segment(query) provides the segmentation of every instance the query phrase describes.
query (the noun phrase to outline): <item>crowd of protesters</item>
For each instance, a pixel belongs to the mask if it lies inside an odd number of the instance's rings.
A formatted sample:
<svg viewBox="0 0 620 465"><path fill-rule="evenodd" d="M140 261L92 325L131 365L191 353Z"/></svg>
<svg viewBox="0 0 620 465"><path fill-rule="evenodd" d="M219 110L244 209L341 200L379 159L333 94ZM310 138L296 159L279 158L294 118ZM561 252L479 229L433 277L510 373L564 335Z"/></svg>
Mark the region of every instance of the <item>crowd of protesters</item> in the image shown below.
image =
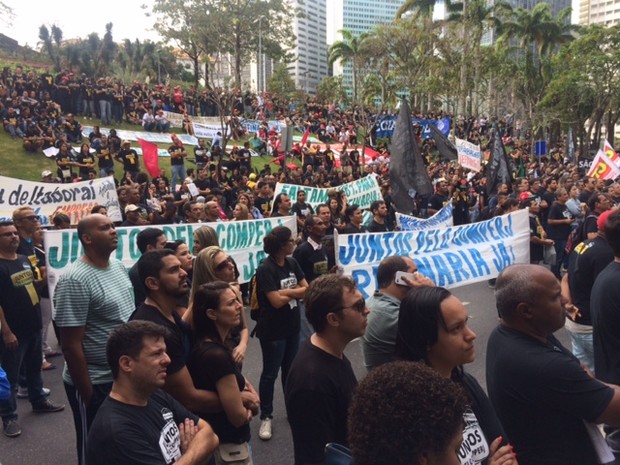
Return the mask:
<svg viewBox="0 0 620 465"><path fill-rule="evenodd" d="M77 226L86 253L71 277L59 282L60 337L68 368L65 384L76 425L80 463L87 463L87 431L100 405L108 412L107 396L129 371L117 366L98 383L99 373L80 365L74 350L90 352L82 356L102 357L105 338L135 311L169 328L160 335L173 350L161 364L169 370L167 382L158 384L182 404L184 413L191 411L208 420L220 438L245 457L241 463L251 463L248 422L260 411L260 439L269 440L272 436L274 382L281 370L289 410L314 405L322 421L294 423L299 411L292 410L296 463L323 462L323 444L317 456L302 441L315 442L319 430L328 439L346 442L346 407L316 400L321 396L333 397L323 385L309 403L299 392L287 391L286 376L291 368L300 387L307 384L293 363L301 340L304 360L314 360L313 350L338 355L338 367L320 376L348 375L338 395L348 404L357 382L342 351L350 340L363 335L368 310L353 282L321 277L336 270L331 230L353 235L397 230L389 180L389 150L375 141L372 130L366 142L376 144L376 158L366 161L357 130L359 119L380 118L357 109L310 100L301 105L237 90L233 116L253 117L265 123L242 147L224 148L219 137L190 148L171 138L171 180L164 169L153 179L142 171L137 152L112 129L103 133L97 124L85 138L80 121L96 118L105 126L126 122L165 133L170 129L161 113L167 110L189 116L217 116L217 108L207 91L138 83L127 86L108 78L95 80L67 72L37 75L19 68L3 72L0 84L0 112L5 130L33 153L56 146L57 173L42 172L44 182L67 182L115 174L115 162L122 166L116 188L123 220L114 226L99 206ZM527 207L530 219L530 256L532 264L549 263L552 274L541 274L541 280L557 277L558 296L574 310L568 325L575 355L594 370L591 315L574 305L582 295L574 290L575 261L605 229L610 210L620 206L620 183L590 178L566 158L562 143L541 158L529 153L531 135L509 115L494 121L484 117L452 118L455 135L485 147L493 122L518 169L511 182L497 182L489 193L486 174L464 170L457 162L442 160L432 139L422 139L422 128L417 128L418 143L434 189L428 196L417 196L412 215L430 217L451 202L455 226L480 221ZM460 463L517 463L508 439L524 440L499 405L497 388L490 402L474 379L463 374L462 365L473 361L473 332L466 327L467 315L460 301L444 291L433 304L433 323L422 355L400 358L420 360L449 379L468 388L467 403L485 405L485 416L495 423L479 452L465 451L453 432L464 424L455 420L445 435ZM300 233L295 238L287 228L275 228L264 240L266 258L257 271L255 289L262 314L257 319L264 365L258 393L241 373L248 332L242 305L250 303L253 289L237 285L236 265L219 246L216 233L203 223L244 221L295 214ZM98 322L104 331L92 347L81 349L81 335L73 330L79 320L85 327L88 316L70 309L74 291L85 308L96 313L109 304L95 285L89 290L85 283L108 279L83 264L114 272L118 300L123 308L116 323ZM111 257L115 226L150 226L138 235L137 245L143 257L127 278ZM383 196L369 207L370 220L365 220L363 208L350 202L337 187L374 173ZM296 143L288 154L277 144L278 134L266 124L268 119L287 119L318 138L321 143ZM312 207L301 188L294 197L274 193L277 182L328 189L328 202ZM27 382L34 411L56 412L65 406L49 401L40 381L30 370ZM195 223L194 254L183 241L165 242L160 224ZM0 224L3 260L15 260L13 248L19 246L20 228L9 222ZM21 435L13 400L1 405L5 436ZM466 428L480 432L480 413L462 409L462 393L448 393L457 400ZM453 357L454 347L441 342L448 333L463 339L469 353ZM407 282L413 289L400 306L402 314L414 310L415 290L433 283ZM33 336L37 350L29 353L31 365L44 363L45 341ZM274 158L259 170L252 164L250 148ZM610 393L599 384L589 386L599 391L597 412L602 414ZM527 321L514 327L522 331L529 323L536 329L559 329L536 313L542 325ZM34 256L32 283L43 280L39 273L45 258ZM51 219L56 228L69 227L69 217L61 212ZM14 215L15 223L38 220L23 208ZM500 294L519 273L512 269L499 282ZM321 292L337 292L329 298L333 313L321 305ZM224 463L230 447L216 451L217 464ZM511 325L519 316L506 306L504 316ZM10 378L14 390L17 386L18 368L12 364ZM200 338L193 351L185 343L197 334ZM439 112L422 116L437 120L448 115ZM555 285L533 290L541 295L554 289ZM557 348L571 368L574 359ZM449 327L447 314L457 319L458 326ZM97 409L83 395L97 396ZM535 456L526 440L518 445ZM353 434L354 452L363 447ZM276 322L273 316L280 311L288 316ZM600 418L593 413L582 418L592 421ZM12 327L16 314L12 305L10 309ZM218 367L211 372L203 367L211 364ZM500 419L509 435L504 438ZM304 296L310 303L304 313ZM71 144L81 146L76 154ZM184 164L190 158L196 167Z"/></svg>

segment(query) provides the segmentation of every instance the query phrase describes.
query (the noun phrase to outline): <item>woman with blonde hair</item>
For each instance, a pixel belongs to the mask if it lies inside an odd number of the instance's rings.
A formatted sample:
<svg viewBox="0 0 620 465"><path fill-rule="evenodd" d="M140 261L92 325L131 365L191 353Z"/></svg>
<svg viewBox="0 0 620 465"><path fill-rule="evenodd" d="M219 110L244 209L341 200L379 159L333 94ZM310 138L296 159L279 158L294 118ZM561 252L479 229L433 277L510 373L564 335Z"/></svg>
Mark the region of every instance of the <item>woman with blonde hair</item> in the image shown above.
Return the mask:
<svg viewBox="0 0 620 465"><path fill-rule="evenodd" d="M210 246L200 251L196 257L193 270L193 279L191 288L189 302L194 302L195 295L203 284L219 281L223 281L230 284L238 298L239 302L243 303L238 282L238 273L231 258L227 254L224 250L216 246ZM232 330L229 338L226 342L232 351L233 358L238 365L242 365L249 342L249 333L245 311L241 314L241 322L236 328ZM193 309L190 304L190 308L184 317L184 320L190 323L193 321Z"/></svg>
<svg viewBox="0 0 620 465"><path fill-rule="evenodd" d="M233 216L232 221L238 221L249 220L250 218L249 210L247 206L243 203L240 202L236 204L236 205L233 212Z"/></svg>

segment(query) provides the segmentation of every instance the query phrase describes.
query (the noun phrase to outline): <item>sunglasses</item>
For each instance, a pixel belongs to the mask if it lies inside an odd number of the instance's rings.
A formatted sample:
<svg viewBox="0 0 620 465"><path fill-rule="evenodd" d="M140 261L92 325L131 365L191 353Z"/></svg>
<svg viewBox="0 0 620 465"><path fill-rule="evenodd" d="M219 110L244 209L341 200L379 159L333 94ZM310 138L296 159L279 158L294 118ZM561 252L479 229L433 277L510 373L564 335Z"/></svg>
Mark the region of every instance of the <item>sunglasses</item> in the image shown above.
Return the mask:
<svg viewBox="0 0 620 465"><path fill-rule="evenodd" d="M352 305L339 308L337 311L346 310L344 309L350 308L354 310L359 313L363 313L367 307L365 299L362 298L356 302Z"/></svg>
<svg viewBox="0 0 620 465"><path fill-rule="evenodd" d="M29 215L31 216L20 217L22 218L17 218L16 221L25 220L32 221L30 222L39 221L39 217L36 215Z"/></svg>
<svg viewBox="0 0 620 465"><path fill-rule="evenodd" d="M228 256L225 260L215 267L215 270L220 271L221 271L228 267L232 262L231 258L229 257Z"/></svg>

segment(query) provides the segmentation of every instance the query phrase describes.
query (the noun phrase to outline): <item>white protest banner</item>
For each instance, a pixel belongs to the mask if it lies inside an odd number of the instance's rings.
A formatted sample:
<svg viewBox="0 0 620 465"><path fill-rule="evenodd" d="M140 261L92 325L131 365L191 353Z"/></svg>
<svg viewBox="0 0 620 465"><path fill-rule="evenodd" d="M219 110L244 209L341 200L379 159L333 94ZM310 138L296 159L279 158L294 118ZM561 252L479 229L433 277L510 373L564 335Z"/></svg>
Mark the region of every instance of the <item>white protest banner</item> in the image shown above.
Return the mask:
<svg viewBox="0 0 620 465"><path fill-rule="evenodd" d="M449 203L428 219L423 219L403 214L396 212L396 221L398 229L405 231L413 231L438 228L449 227L453 226L453 208L452 203Z"/></svg>
<svg viewBox="0 0 620 465"><path fill-rule="evenodd" d="M484 222L438 229L381 233L354 234L344 235L335 233L336 262L343 269L345 274L353 276L363 296L368 298L377 289L376 280L376 271L381 261L386 257L400 255L409 256L417 265L419 272L430 278L438 286L449 288L470 284L494 278L506 267L515 263L529 263L529 242L530 238L528 213L525 209L510 214L496 217Z"/></svg>
<svg viewBox="0 0 620 465"><path fill-rule="evenodd" d="M220 247L226 251L235 261L240 272L239 283L249 282L259 264L265 256L263 249L263 237L275 227L281 225L288 227L293 233L294 238L297 234L296 218L293 216L244 221L149 226L129 227L117 227L118 245L114 256L122 262L129 269L141 256L136 244L136 238L140 231L149 227L156 227L162 229L168 240L184 240L188 245L189 249L193 251L193 231L205 225L212 227L216 232L219 239ZM67 270L68 266L83 255L83 250L75 229L64 230L45 230L44 237L49 288L51 296L60 276Z"/></svg>
<svg viewBox="0 0 620 465"><path fill-rule="evenodd" d="M221 125L209 125L198 123L193 123L194 135L198 138L205 138L212 139L216 137L217 133L223 134L224 130L222 129ZM228 128L228 134L229 136L233 133L230 128Z"/></svg>
<svg viewBox="0 0 620 465"><path fill-rule="evenodd" d="M50 226L54 215L60 211L66 213L71 220L71 224L77 224L81 218L89 214L91 209L97 205L105 206L109 217L114 221L122 221L121 213L114 181L112 177L101 178L82 182L64 184L35 182L0 176L0 221L11 220L13 211L19 207L30 206L40 218L42 226Z"/></svg>
<svg viewBox="0 0 620 465"><path fill-rule="evenodd" d="M481 153L480 146L458 138L455 138L455 146L457 150L459 164L463 167L478 172L481 170Z"/></svg>
<svg viewBox="0 0 620 465"><path fill-rule="evenodd" d="M335 187L331 188L316 188L300 185L281 183L277 183L274 193L274 197L281 193L287 194L291 199L293 203L296 201L298 191L306 191L306 202L316 209L317 204L327 203L329 190L343 191L346 195L348 205L357 204L360 208L365 209L369 208L372 202L378 200L383 200L377 180L377 176L374 173L358 180Z"/></svg>

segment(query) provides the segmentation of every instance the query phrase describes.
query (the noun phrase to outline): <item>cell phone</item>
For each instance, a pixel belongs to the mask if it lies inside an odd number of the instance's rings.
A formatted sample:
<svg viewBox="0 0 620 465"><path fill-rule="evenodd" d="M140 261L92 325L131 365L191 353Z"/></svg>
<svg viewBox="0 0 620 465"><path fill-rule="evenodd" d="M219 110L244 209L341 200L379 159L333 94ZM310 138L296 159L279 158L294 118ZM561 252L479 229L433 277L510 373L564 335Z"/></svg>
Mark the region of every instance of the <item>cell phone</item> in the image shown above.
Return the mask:
<svg viewBox="0 0 620 465"><path fill-rule="evenodd" d="M400 285L407 286L409 285L403 280L403 276L409 279L410 280L415 280L415 273L410 273L401 271L397 271L395 278L395 283Z"/></svg>

